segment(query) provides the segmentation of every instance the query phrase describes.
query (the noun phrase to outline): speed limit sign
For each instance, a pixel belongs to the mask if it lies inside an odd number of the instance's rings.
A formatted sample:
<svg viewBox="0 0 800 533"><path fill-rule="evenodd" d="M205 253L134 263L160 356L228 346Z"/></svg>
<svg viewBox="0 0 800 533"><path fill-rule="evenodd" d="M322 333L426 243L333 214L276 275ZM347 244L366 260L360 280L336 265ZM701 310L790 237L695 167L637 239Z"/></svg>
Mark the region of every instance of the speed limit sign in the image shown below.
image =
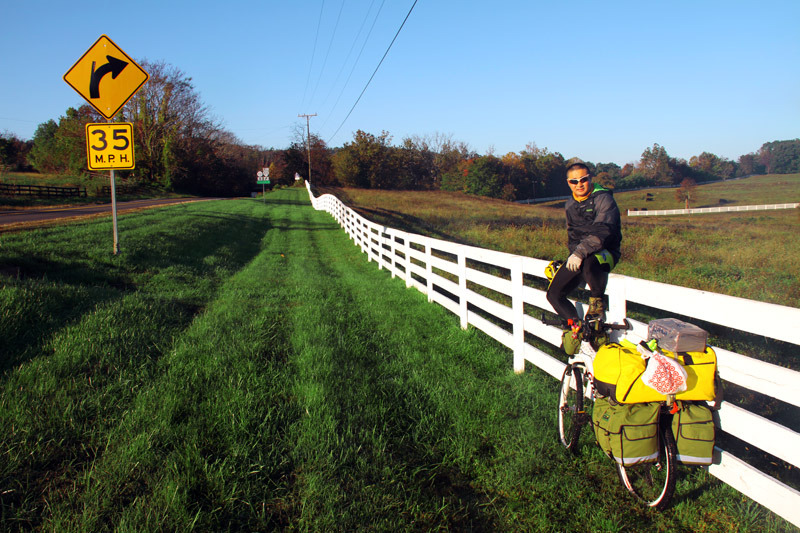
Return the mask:
<svg viewBox="0 0 800 533"><path fill-rule="evenodd" d="M135 168L133 134L133 123L88 123L86 127L86 136L88 167L91 170L131 169Z"/></svg>

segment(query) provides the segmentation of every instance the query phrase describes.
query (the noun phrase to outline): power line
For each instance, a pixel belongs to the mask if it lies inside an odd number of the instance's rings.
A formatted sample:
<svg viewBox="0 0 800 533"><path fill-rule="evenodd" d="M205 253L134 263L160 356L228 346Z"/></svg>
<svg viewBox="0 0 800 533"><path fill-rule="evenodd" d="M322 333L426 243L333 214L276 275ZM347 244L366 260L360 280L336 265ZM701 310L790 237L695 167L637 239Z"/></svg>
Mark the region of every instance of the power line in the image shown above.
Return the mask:
<svg viewBox="0 0 800 533"><path fill-rule="evenodd" d="M336 21L326 53L320 72L317 82L311 96L310 102L313 102L318 88L324 73L324 72L332 45L333 44L338 27L343 9L345 4L345 0L342 1L340 8Z"/></svg>
<svg viewBox="0 0 800 533"><path fill-rule="evenodd" d="M380 5L368 33L354 62L346 80L343 85L330 111L327 115L325 121L320 129L324 129L333 113L333 112L337 107L342 96L349 83L352 76L367 44L385 3L385 0L383 0Z"/></svg>
<svg viewBox="0 0 800 533"><path fill-rule="evenodd" d="M320 12L313 50L312 48L312 53L311 62L309 68L309 72L307 78L307 82L304 91L302 103L305 104L305 102L307 91L310 81L311 73L313 68L313 64L319 35L319 31L321 24L322 16L324 8L324 0L322 0Z"/></svg>
<svg viewBox="0 0 800 533"><path fill-rule="evenodd" d="M408 12L403 22L400 26L391 42L387 48L387 49L372 75L367 82L363 90L342 122L331 137L329 138L328 143L334 138L349 117L352 112L353 111L368 87L387 55L413 10L418 0L415 0Z"/></svg>
<svg viewBox="0 0 800 533"><path fill-rule="evenodd" d="M340 68L334 81L331 85L325 98L322 104L322 108L326 105L334 89L338 84L340 78L347 64L358 41L371 12L375 2L375 0L372 0L367 12L366 12L363 20L355 37L353 41L346 57ZM331 111L336 108L334 104L334 107ZM368 33L367 40L369 37ZM358 59L356 59L357 64ZM380 10L377 12L380 13ZM376 18L377 21L377 15ZM363 51L363 45L362 48ZM360 53L359 56L360 59ZM323 126L324 129L324 123Z"/></svg>

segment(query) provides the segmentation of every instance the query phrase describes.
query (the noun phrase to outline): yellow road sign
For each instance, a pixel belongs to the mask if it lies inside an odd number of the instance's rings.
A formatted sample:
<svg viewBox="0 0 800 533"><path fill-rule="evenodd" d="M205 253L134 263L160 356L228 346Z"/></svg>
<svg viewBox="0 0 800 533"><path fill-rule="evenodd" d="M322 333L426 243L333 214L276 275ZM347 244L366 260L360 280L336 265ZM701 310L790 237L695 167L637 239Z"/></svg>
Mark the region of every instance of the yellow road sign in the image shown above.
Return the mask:
<svg viewBox="0 0 800 533"><path fill-rule="evenodd" d="M149 78L148 74L110 39L103 34L64 75L62 79L74 89L105 118L111 119Z"/></svg>
<svg viewBox="0 0 800 533"><path fill-rule="evenodd" d="M88 123L86 127L88 169L93 170L133 169L135 164L134 156L133 123Z"/></svg>

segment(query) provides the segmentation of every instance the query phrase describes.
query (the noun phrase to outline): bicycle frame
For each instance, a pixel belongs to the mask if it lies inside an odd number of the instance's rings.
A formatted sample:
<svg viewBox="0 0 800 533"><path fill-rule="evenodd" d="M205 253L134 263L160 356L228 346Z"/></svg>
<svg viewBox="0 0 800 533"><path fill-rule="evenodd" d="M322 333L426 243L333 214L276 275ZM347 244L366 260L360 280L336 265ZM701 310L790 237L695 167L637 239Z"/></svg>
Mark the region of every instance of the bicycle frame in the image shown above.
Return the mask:
<svg viewBox="0 0 800 533"><path fill-rule="evenodd" d="M580 366L583 377L584 391L584 397L588 398L594 401L595 393L593 383L593 360L596 355L596 351L590 346L588 342L583 342L579 351L568 359L568 365Z"/></svg>

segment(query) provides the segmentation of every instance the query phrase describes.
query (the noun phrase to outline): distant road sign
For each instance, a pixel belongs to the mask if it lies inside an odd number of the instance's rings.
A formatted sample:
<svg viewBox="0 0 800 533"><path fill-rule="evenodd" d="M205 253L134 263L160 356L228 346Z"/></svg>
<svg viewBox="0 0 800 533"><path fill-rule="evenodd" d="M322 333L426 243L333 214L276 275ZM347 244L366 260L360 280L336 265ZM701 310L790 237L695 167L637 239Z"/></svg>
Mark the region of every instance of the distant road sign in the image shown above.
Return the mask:
<svg viewBox="0 0 800 533"><path fill-rule="evenodd" d="M102 35L64 75L63 79L105 118L111 119L140 88L149 78L148 74L106 35Z"/></svg>
<svg viewBox="0 0 800 533"><path fill-rule="evenodd" d="M135 164L134 154L133 123L88 123L86 128L88 169L94 170L133 169Z"/></svg>

